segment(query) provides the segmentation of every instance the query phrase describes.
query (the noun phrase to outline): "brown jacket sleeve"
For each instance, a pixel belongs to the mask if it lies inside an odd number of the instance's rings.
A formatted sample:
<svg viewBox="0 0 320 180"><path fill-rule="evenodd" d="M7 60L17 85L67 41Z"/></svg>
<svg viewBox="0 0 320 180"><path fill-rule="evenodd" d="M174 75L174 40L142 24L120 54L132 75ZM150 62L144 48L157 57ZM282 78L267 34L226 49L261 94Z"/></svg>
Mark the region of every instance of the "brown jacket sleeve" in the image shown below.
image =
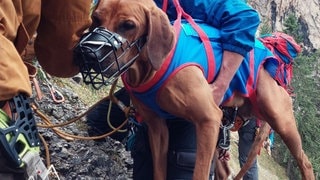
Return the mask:
<svg viewBox="0 0 320 180"><path fill-rule="evenodd" d="M35 49L36 55L40 64L45 70L45 71L54 76L61 77L70 77L78 73L79 71L78 67L73 64L73 49L82 34L91 24L91 19L89 14L92 0L43 0L42 2L41 17L40 24L38 28L37 38L35 42Z"/></svg>
<svg viewBox="0 0 320 180"><path fill-rule="evenodd" d="M22 60L19 53L21 53L28 41L29 35L32 35L38 25L40 11L39 4L40 0L2 0L0 8L0 100L6 100L11 98L19 93L24 93L30 97L32 92L29 78L27 69ZM24 23L24 27L22 23Z"/></svg>

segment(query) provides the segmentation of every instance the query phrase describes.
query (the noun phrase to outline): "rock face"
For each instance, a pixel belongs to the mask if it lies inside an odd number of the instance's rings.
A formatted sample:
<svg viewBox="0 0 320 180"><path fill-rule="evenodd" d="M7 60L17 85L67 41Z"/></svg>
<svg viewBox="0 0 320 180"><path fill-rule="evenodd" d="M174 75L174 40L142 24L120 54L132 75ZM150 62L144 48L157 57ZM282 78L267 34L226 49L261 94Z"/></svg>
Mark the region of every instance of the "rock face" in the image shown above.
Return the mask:
<svg viewBox="0 0 320 180"><path fill-rule="evenodd" d="M259 12L262 21L268 23L273 31L282 31L284 28L284 22L289 15L293 14L297 17L299 26L299 32L303 39L303 43L307 48L311 50L316 49L320 49L320 0L252 0L247 2Z"/></svg>

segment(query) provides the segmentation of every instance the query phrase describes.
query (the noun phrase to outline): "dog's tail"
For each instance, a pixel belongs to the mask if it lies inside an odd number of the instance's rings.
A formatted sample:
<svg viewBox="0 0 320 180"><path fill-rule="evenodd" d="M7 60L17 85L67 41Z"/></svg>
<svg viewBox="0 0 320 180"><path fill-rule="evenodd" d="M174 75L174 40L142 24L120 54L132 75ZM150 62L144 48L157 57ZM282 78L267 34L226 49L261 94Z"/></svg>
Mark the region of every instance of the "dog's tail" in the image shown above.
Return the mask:
<svg viewBox="0 0 320 180"><path fill-rule="evenodd" d="M234 178L234 180L240 180L245 174L252 165L263 144L265 140L268 136L271 128L269 124L264 121L262 121L262 124L259 132L256 137L254 142L251 147L246 163L244 164L239 172Z"/></svg>
<svg viewBox="0 0 320 180"><path fill-rule="evenodd" d="M227 161L222 161L218 159L218 154L220 153L216 150L214 157L215 165L214 180L225 180L230 179L228 178L232 175L230 166L229 165Z"/></svg>

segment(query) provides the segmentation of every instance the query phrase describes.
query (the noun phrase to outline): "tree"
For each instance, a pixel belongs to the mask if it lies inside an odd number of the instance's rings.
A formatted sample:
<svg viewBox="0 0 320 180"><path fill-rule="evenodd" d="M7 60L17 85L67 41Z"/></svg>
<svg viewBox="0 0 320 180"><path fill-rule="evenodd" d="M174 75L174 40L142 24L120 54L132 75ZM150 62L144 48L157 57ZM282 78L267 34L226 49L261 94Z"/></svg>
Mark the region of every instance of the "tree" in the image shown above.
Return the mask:
<svg viewBox="0 0 320 180"><path fill-rule="evenodd" d="M302 42L302 38L299 31L300 28L299 27L298 19L294 13L290 13L287 18L286 17L283 24L285 28L284 27L284 32L296 38L295 39L298 43Z"/></svg>
<svg viewBox="0 0 320 180"><path fill-rule="evenodd" d="M272 33L272 29L268 22L267 21L263 21L265 22L261 23L260 28L260 35L268 34Z"/></svg>

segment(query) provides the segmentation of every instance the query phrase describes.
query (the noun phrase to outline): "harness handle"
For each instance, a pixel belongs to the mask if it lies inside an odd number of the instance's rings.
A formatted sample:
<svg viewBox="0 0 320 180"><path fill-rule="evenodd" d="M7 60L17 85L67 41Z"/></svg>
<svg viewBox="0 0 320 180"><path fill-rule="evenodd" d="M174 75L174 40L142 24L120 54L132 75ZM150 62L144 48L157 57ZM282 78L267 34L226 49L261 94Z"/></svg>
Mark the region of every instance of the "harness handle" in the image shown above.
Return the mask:
<svg viewBox="0 0 320 180"><path fill-rule="evenodd" d="M189 14L185 12L179 3L179 1L177 0L173 0L173 2L176 8L177 14L177 18L175 22L175 24L177 20L178 22L179 27L178 31L180 32L181 26L181 17L184 17L191 25L195 30L198 33L199 37L203 43L203 45L206 51L208 62L208 74L207 81L209 82L213 82L214 78L216 65L215 64L215 58L213 49L211 45L211 43L208 37L204 31L202 29L194 20ZM167 0L164 0L164 4L166 3L167 5Z"/></svg>

